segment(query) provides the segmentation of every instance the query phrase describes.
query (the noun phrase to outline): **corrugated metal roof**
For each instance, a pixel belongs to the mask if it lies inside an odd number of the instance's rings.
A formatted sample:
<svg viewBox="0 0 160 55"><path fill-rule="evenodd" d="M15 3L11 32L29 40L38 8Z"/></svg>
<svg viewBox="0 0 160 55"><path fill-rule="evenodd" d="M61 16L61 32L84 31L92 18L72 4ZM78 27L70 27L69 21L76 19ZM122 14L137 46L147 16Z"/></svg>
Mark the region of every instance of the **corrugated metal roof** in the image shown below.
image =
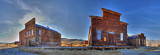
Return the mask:
<svg viewBox="0 0 160 55"><path fill-rule="evenodd" d="M134 35L127 37L127 39L133 39L138 38L138 35Z"/></svg>
<svg viewBox="0 0 160 55"><path fill-rule="evenodd" d="M48 30L59 33L60 35L60 33L54 30L44 26L37 24L35 24L35 26Z"/></svg>

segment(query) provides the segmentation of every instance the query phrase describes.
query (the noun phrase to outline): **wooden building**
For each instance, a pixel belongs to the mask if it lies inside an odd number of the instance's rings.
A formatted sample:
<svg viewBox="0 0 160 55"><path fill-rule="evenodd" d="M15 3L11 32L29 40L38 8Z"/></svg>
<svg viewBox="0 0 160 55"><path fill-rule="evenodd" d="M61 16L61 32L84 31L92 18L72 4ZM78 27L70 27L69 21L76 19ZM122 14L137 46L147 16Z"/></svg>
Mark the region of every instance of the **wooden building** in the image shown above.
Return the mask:
<svg viewBox="0 0 160 55"><path fill-rule="evenodd" d="M128 43L128 45L133 46L139 47L142 46L146 46L146 38L143 33L140 33L140 34L129 36L127 37Z"/></svg>
<svg viewBox="0 0 160 55"><path fill-rule="evenodd" d="M89 46L99 46L114 45L127 45L127 26L128 24L124 22L120 21L120 16L121 14L111 10L107 9L101 8L102 12L102 17L96 16L90 16L91 18L91 25L89 29L89 31L88 42Z"/></svg>
<svg viewBox="0 0 160 55"><path fill-rule="evenodd" d="M49 28L50 27L46 27L38 24L34 24L37 22L35 22L35 18L33 18L33 19L26 23L25 24L25 29L23 29L23 30L19 32L19 38L20 46L60 46L61 44L61 34L58 32L54 30Z"/></svg>

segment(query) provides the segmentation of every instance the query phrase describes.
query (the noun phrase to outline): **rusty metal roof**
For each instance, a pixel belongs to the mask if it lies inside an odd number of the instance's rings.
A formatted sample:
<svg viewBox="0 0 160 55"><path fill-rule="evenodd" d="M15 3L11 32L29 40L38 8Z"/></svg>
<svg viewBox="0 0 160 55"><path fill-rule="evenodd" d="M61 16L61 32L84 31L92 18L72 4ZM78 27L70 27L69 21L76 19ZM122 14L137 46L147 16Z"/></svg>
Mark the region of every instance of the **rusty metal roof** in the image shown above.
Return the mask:
<svg viewBox="0 0 160 55"><path fill-rule="evenodd" d="M35 24L35 26L48 30L55 32L60 34L60 33L54 30L44 26L37 24Z"/></svg>
<svg viewBox="0 0 160 55"><path fill-rule="evenodd" d="M138 35L134 35L127 37L127 39L133 39L138 38Z"/></svg>

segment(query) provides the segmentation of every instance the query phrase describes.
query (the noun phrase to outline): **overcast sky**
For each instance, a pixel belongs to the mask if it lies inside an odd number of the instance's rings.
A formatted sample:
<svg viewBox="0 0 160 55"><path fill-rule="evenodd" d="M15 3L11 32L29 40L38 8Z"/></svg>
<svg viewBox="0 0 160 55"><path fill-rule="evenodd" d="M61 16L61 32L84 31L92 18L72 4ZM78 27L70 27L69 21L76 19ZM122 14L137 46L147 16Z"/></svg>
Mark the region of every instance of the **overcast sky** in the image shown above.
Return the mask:
<svg viewBox="0 0 160 55"><path fill-rule="evenodd" d="M17 42L19 39L19 31L25 28L24 23L25 23L34 17L36 18L36 23L39 24L46 26L48 26L53 29L61 33L63 39L64 38L83 39L87 40L89 31L90 21L91 20L89 16L92 15L98 16L102 16L102 13L101 8L105 8L108 9L121 13L121 21L128 23L128 35L138 34L142 32L143 33L146 35L147 39L152 39L157 40L160 35L160 4L158 0L140 0L115 0L0 0L0 42L12 42L16 40Z"/></svg>

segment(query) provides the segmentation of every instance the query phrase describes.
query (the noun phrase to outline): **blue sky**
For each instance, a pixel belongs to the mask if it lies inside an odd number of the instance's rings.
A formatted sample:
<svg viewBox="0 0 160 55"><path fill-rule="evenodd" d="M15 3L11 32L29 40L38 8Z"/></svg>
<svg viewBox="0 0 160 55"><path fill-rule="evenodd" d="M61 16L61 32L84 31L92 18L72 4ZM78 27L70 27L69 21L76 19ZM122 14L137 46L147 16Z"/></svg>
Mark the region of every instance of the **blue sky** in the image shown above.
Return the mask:
<svg viewBox="0 0 160 55"><path fill-rule="evenodd" d="M90 15L101 16L102 14L101 8L105 8L108 9L121 13L121 21L128 23L128 35L138 34L142 32L143 33L146 35L147 39L152 39L157 40L160 35L160 21L160 1L156 0L132 0L0 0L0 27L1 25L0 32L0 42L11 42L16 40L20 40L18 39L19 31L23 29L24 29L24 23L25 23L29 20L34 17L36 18L36 23L39 24L46 26L48 26L53 29L61 33L62 34L62 38L72 38L83 39L87 40L88 38L89 29L90 23Z"/></svg>

